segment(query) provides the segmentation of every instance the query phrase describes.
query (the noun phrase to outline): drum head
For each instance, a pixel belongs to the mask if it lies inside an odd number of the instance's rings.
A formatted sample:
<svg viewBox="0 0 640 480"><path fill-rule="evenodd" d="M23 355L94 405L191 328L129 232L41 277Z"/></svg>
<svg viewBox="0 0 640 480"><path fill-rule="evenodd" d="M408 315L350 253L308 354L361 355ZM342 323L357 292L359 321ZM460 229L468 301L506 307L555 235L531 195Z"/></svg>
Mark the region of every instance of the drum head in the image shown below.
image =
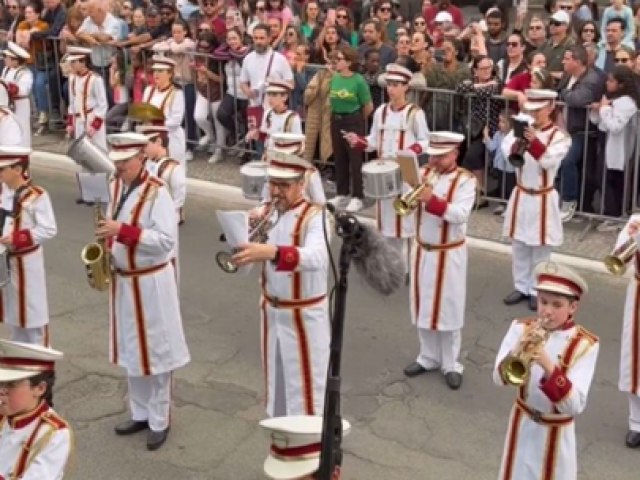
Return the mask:
<svg viewBox="0 0 640 480"><path fill-rule="evenodd" d="M266 177L267 175L266 171L267 163L260 161L255 161L244 164L240 169L240 174L244 176L257 177Z"/></svg>
<svg viewBox="0 0 640 480"><path fill-rule="evenodd" d="M389 173L399 169L399 165L395 161L389 160L374 160L367 163L361 168L363 172L376 174L377 173Z"/></svg>

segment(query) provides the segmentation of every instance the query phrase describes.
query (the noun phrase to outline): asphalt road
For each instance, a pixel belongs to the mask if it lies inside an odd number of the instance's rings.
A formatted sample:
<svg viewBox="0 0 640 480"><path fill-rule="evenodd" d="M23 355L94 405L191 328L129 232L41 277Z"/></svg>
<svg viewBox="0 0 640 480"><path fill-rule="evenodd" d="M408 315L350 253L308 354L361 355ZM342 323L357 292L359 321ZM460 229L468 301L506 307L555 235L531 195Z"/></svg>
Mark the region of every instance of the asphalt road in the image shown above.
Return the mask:
<svg viewBox="0 0 640 480"><path fill-rule="evenodd" d="M72 423L76 436L76 450L68 478L96 480L179 479L253 480L262 478L261 467L269 442L256 423L264 416L259 348L257 274L243 277L222 273L214 263L214 252L221 248L213 210L228 207L203 197L189 197L187 223L181 228L182 302L184 324L193 362L176 373L174 420L169 440L159 452L147 452L144 433L125 438L114 436L113 425L127 418L124 372L107 363L107 296L89 289L79 256L82 246L92 239L92 209L75 205L76 185L72 176L36 168L33 176L52 196L59 226L59 236L45 246L53 345L67 353L58 370L56 408ZM512 317L529 313L524 307L506 308L499 299L510 290L510 259L504 255L472 250L470 262L466 325L463 334L464 383L460 391L451 392L437 372L408 381L401 373L404 366L415 358L418 340L408 318L408 289L384 298L366 289L353 272L350 285L343 363L343 414L354 426L345 443L344 479L362 480L459 480L465 478L496 479L514 389L493 387L490 375L496 349ZM623 442L627 427L626 398L616 388L624 281L607 276L585 273L591 288L578 319L601 337L600 357L587 411L577 420L580 480L619 480L636 478L640 452L625 449Z"/></svg>

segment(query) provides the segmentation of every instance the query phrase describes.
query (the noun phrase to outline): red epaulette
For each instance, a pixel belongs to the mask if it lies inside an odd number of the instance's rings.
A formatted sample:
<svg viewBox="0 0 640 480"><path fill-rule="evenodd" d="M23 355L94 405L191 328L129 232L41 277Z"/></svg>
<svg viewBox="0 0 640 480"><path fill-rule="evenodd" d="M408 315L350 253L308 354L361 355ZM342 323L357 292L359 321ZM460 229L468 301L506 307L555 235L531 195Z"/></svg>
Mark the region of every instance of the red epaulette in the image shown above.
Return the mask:
<svg viewBox="0 0 640 480"><path fill-rule="evenodd" d="M582 338L586 339L589 343L594 344L599 342L599 337L594 334L581 325L580 325L576 328L578 329L578 333L581 337Z"/></svg>
<svg viewBox="0 0 640 480"><path fill-rule="evenodd" d="M49 410L43 414L41 418L45 422L52 426L56 430L63 430L69 427L68 423L60 416L52 410Z"/></svg>

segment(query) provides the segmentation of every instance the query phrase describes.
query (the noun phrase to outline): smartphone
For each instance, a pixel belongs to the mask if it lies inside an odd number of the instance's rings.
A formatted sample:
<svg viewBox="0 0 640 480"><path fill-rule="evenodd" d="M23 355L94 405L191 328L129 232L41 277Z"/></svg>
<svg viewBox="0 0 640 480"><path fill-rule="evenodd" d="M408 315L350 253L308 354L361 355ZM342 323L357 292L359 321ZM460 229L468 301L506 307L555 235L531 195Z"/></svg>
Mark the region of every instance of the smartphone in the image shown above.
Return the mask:
<svg viewBox="0 0 640 480"><path fill-rule="evenodd" d="M444 58L444 50L442 49L436 49L434 52L434 58L436 61L437 62L443 62Z"/></svg>
<svg viewBox="0 0 640 480"><path fill-rule="evenodd" d="M334 8L330 8L327 10L326 19L326 23L329 25L335 25L336 21L336 9Z"/></svg>

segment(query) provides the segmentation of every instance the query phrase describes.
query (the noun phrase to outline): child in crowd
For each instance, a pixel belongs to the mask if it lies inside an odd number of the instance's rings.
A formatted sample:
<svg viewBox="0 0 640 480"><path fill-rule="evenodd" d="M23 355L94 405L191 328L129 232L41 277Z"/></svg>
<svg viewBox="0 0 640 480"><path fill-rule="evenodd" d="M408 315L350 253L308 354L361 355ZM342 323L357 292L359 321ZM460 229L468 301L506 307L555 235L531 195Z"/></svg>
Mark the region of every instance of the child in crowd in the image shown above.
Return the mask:
<svg viewBox="0 0 640 480"><path fill-rule="evenodd" d="M374 49L369 49L364 56L364 68L363 77L370 88L372 101L374 106L374 110L387 100L386 95L382 87L380 87L378 80L380 75L382 72L380 66L380 56L378 51Z"/></svg>
<svg viewBox="0 0 640 480"><path fill-rule="evenodd" d="M515 169L508 161L501 149L501 145L511 128L511 120L508 112L502 112L499 116L498 129L491 138L487 125L483 131L483 138L486 148L493 157L493 168L498 180L498 187L496 193L498 197L504 200L508 199L515 185ZM505 208L505 204L500 203L493 212L496 215L503 215Z"/></svg>

